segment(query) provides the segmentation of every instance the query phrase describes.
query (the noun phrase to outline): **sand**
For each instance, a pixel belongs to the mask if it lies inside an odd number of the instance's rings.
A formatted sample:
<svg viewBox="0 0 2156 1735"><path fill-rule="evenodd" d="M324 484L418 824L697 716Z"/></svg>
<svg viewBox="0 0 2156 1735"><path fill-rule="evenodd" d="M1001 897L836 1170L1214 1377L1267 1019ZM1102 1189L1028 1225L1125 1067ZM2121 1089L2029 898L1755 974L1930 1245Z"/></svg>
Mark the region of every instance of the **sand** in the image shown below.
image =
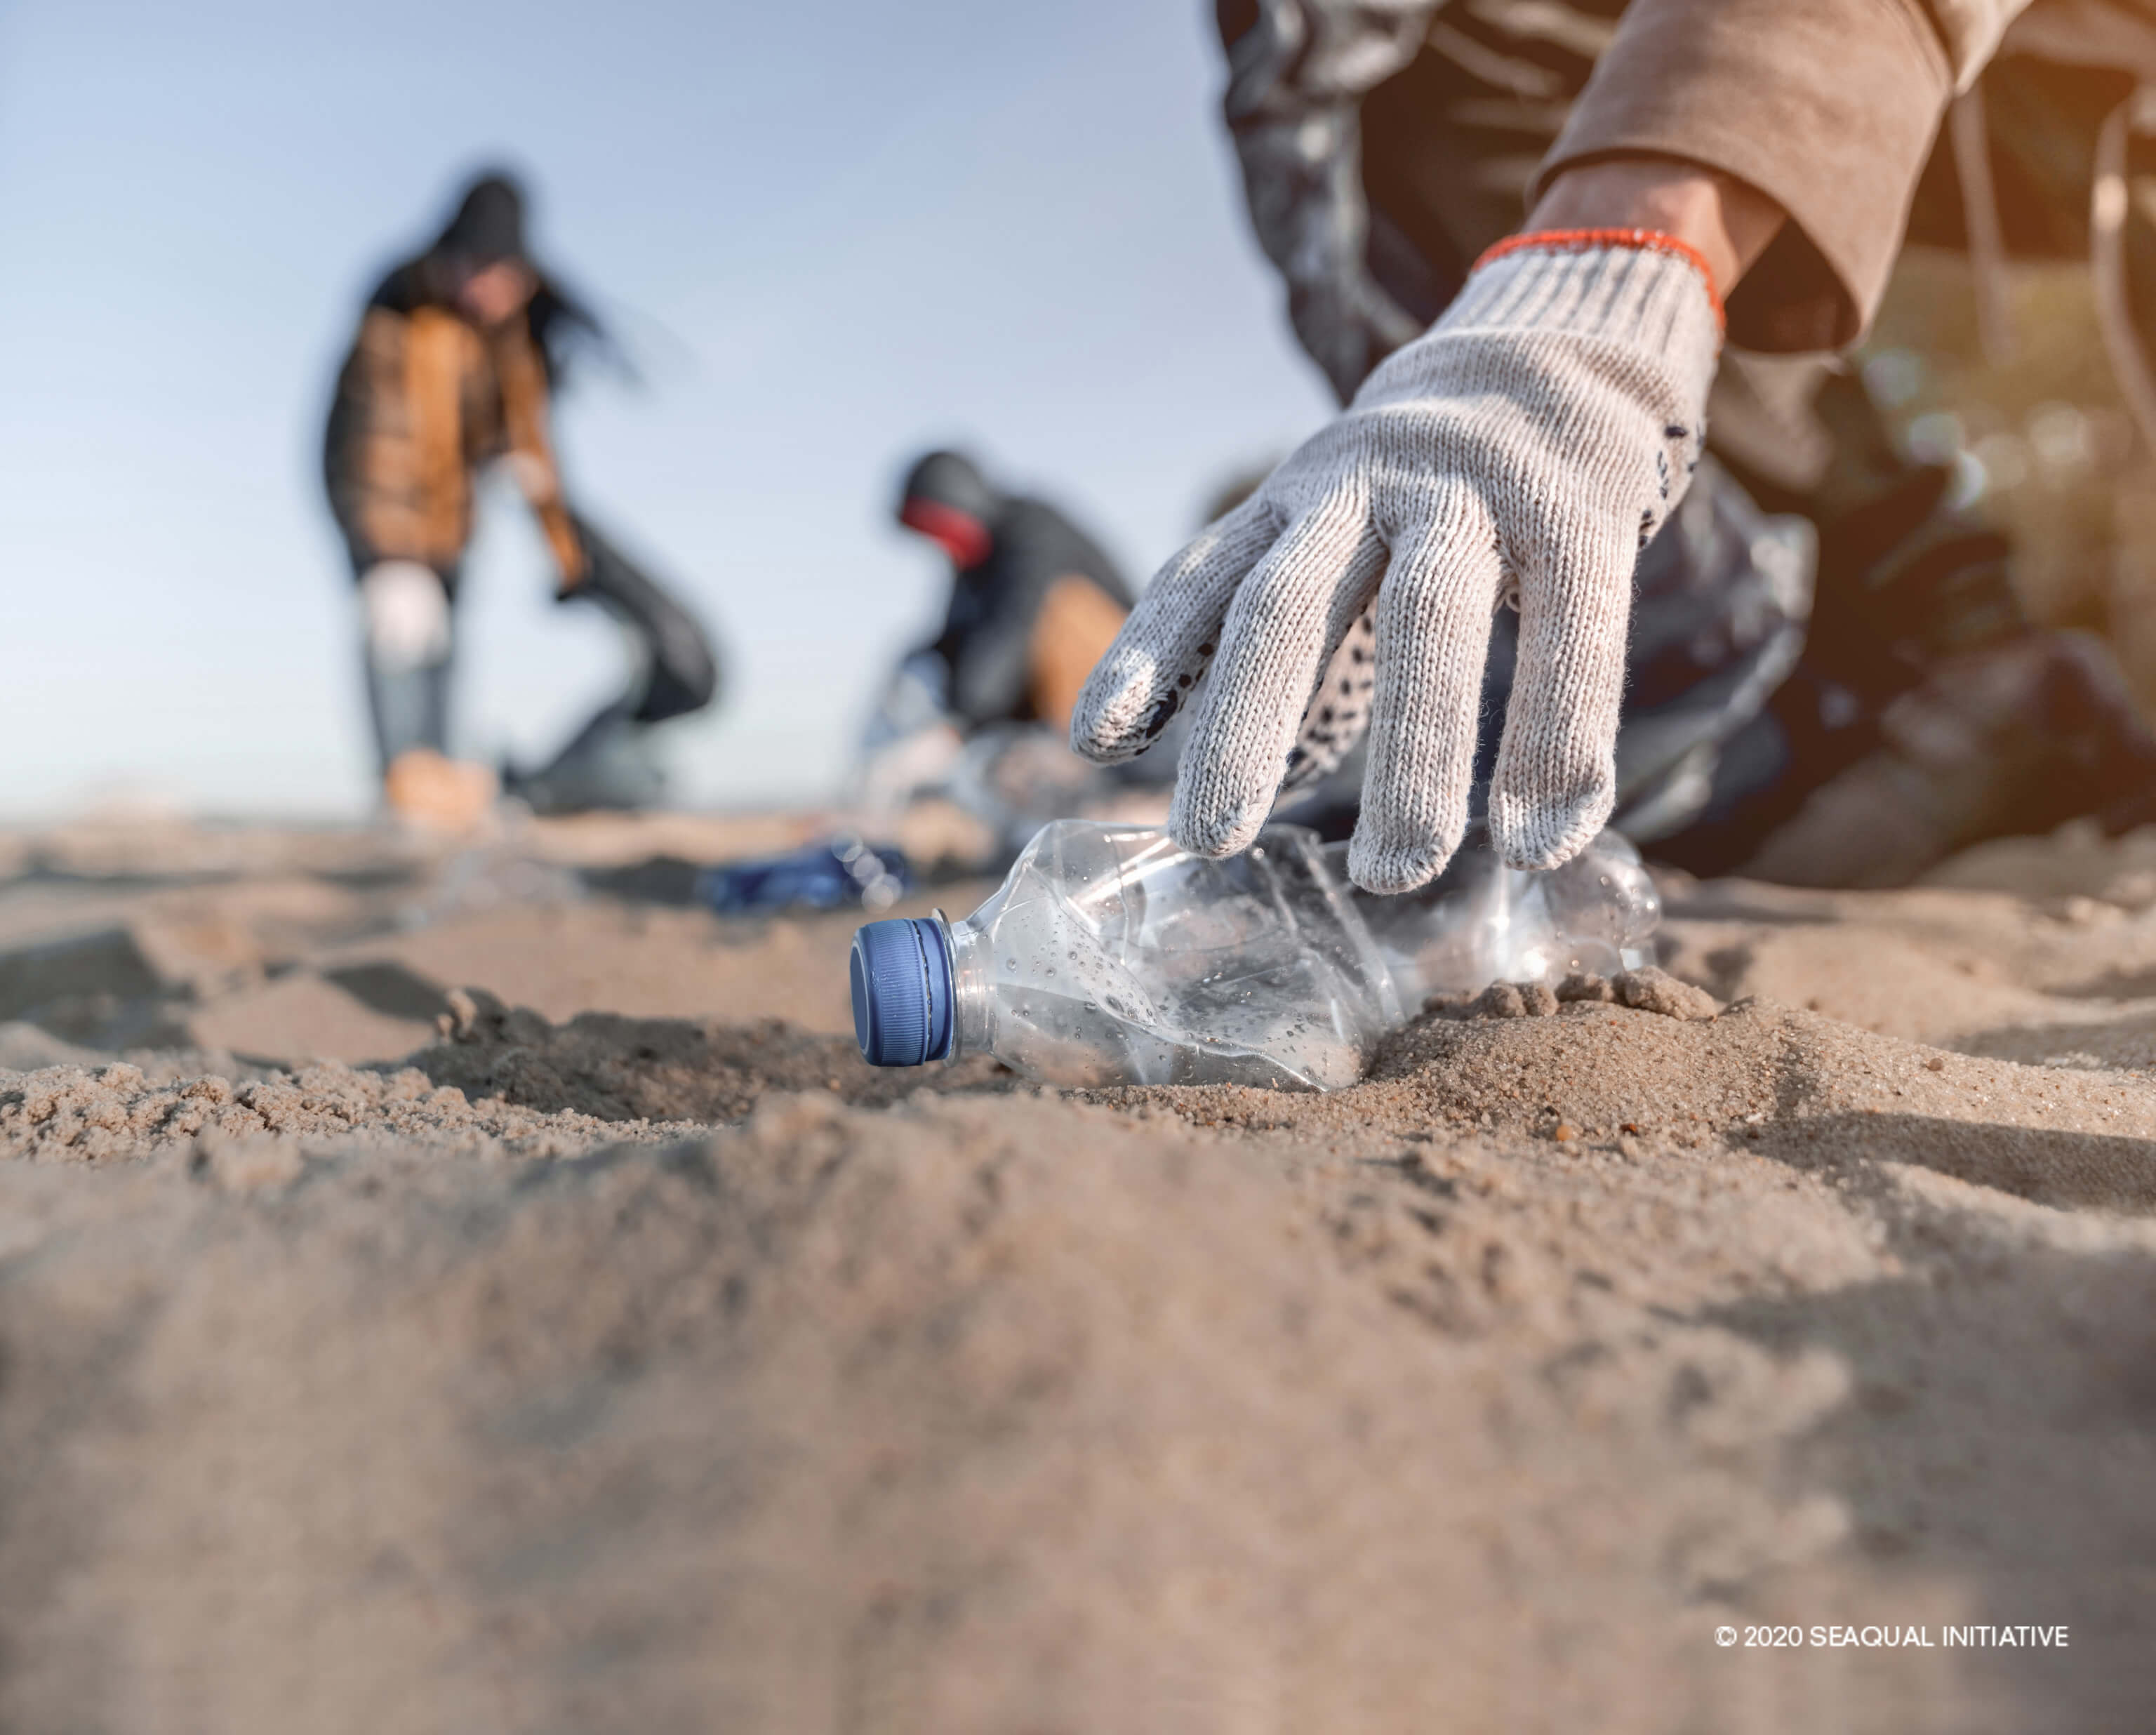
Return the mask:
<svg viewBox="0 0 2156 1735"><path fill-rule="evenodd" d="M844 1034L845 916L729 925L685 906L686 861L784 841L798 822L649 821L539 827L460 855L362 834L205 828L121 817L0 842L0 1727L76 1731L2139 1730L2156 1674L2156 839L2056 838L1989 846L1907 892L1839 894L1673 882L1663 988L1437 1009L1392 1039L1365 1083L1326 1097L1229 1089L1044 1091L979 1059L906 1075L865 1068ZM2066 1628L2068 1647L1947 1648L1948 1627ZM1807 1640L1871 1627L1930 1645L1742 1642L1776 1626Z"/></svg>

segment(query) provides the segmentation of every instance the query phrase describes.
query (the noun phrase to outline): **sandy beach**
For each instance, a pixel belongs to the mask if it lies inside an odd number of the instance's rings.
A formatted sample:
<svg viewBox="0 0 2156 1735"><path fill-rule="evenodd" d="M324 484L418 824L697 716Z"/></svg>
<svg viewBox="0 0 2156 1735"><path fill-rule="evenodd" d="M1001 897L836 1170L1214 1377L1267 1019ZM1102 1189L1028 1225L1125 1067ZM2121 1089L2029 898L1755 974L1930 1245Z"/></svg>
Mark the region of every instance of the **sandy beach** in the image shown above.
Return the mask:
<svg viewBox="0 0 2156 1735"><path fill-rule="evenodd" d="M843 965L855 916L725 921L693 905L692 865L787 844L803 819L557 822L454 851L364 831L272 830L116 813L0 839L0 1725L82 1730L2113 1731L2145 1727L2156 1656L2156 837L2068 833L1984 847L1902 891L1835 893L1671 880L1662 963L1719 1009L1711 1018L1579 1003L1545 1018L1430 1014L1393 1039L1365 1083L1325 1097L1231 1090L1044 1091L978 1057L917 1073L871 1072L850 1039ZM1966 1626L2066 1628L2066 1645L1942 1645ZM958 880L918 901L966 910L987 887ZM1929 1642L1814 1642L1867 1626Z"/></svg>

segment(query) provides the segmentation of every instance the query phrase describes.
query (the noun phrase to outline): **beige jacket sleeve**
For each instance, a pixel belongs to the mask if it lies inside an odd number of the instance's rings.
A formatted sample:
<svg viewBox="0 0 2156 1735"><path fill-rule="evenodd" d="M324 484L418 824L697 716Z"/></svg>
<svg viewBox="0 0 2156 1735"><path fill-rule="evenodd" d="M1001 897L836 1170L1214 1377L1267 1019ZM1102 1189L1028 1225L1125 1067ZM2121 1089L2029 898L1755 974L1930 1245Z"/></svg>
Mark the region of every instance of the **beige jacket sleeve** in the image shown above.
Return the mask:
<svg viewBox="0 0 2156 1735"><path fill-rule="evenodd" d="M1785 352L1836 348L1854 341L1876 307L1901 240L1911 198L1948 100L1981 71L2011 20L2030 0L1634 0L1541 172L1541 185L1567 165L1608 154L1646 152L1689 160L1734 176L1774 198L1791 222L1729 300L1730 341L1747 348Z"/></svg>

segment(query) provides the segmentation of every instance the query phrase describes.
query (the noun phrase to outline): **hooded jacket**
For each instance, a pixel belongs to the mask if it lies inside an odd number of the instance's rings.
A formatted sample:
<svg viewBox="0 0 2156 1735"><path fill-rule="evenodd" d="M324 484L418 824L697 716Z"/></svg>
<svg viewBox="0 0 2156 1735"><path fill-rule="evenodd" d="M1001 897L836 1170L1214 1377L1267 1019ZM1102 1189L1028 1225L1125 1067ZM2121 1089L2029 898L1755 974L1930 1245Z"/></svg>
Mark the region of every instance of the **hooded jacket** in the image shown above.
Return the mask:
<svg viewBox="0 0 2156 1735"><path fill-rule="evenodd" d="M388 559L416 560L452 582L471 533L475 474L488 461L506 456L547 538L565 595L583 583L589 563L565 502L548 433L549 401L567 341L579 330L596 334L596 322L530 259L525 245L521 193L507 177L490 175L472 184L449 224L426 251L391 269L369 297L357 339L339 373L325 442L325 479L331 511L347 542L356 572ZM531 269L539 285L529 305L496 329L482 330L458 308L457 288L471 272L508 259Z"/></svg>
<svg viewBox="0 0 2156 1735"><path fill-rule="evenodd" d="M990 484L970 460L955 453L932 453L916 464L901 490L901 517L921 501L959 515L987 531L986 547L964 564L954 556L952 588L942 627L931 647L949 670L948 707L962 721L976 727L998 722L1040 721L1065 729L1084 681L1120 628L1133 601L1129 587L1109 557L1062 512L1045 501L1004 493Z"/></svg>

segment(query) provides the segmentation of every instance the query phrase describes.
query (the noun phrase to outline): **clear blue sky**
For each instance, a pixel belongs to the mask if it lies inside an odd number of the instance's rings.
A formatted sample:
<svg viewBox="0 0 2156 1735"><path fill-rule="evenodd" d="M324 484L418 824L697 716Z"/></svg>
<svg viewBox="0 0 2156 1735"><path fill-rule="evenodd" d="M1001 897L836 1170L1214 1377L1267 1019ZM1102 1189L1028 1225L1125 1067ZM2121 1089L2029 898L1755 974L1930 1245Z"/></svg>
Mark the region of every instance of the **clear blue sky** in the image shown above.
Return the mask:
<svg viewBox="0 0 2156 1735"><path fill-rule="evenodd" d="M926 442L961 441L1072 506L1142 579L1189 531L1205 492L1231 466L1288 447L1323 415L1327 399L1286 332L1278 289L1250 241L1217 109L1221 74L1204 0L593 6L291 0L12 0L0 16L0 505L8 673L0 685L0 814L46 813L114 788L159 792L208 811L359 813L369 800L349 583L321 503L316 454L330 380L373 275L437 225L463 172L494 159L521 165L536 187L537 248L615 316L651 377L642 390L589 377L560 404L557 430L573 495L702 604L726 640L732 679L724 713L685 726L675 751L682 793L712 805L806 798L827 789L891 651L932 620L942 580L932 556L887 521L898 466ZM542 551L515 500L495 496L485 517L465 608L461 740L485 756L547 748L617 677L620 650L600 624L548 606Z"/></svg>

